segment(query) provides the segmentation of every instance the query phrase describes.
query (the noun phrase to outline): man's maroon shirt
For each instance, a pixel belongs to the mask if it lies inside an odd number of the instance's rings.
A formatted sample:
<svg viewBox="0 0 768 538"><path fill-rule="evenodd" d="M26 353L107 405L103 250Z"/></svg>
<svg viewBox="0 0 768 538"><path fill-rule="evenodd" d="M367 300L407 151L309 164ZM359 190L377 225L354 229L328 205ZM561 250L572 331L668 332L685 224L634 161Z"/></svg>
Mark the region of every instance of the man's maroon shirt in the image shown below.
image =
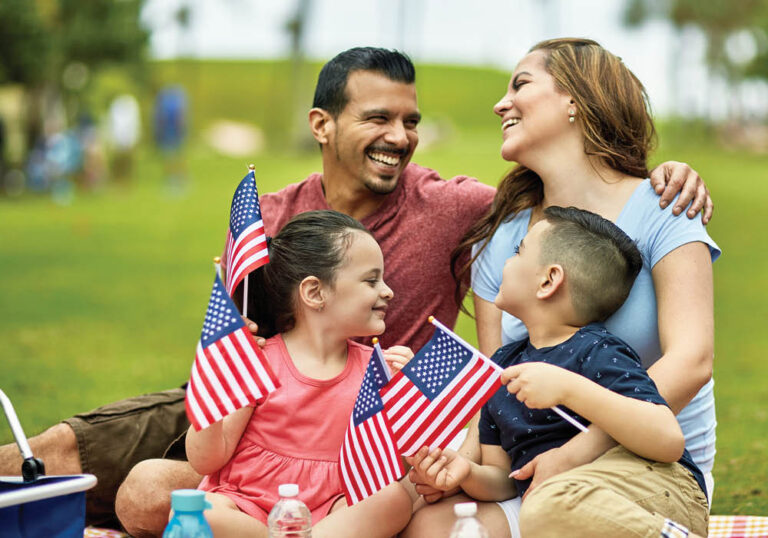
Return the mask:
<svg viewBox="0 0 768 538"><path fill-rule="evenodd" d="M431 314L450 328L455 324L459 312L453 296L456 283L451 273L450 256L470 226L487 211L496 190L465 175L445 181L433 170L411 163L406 167L395 189L374 213L360 221L373 235L381 247L384 259L384 280L394 292L386 317L386 332L379 337L384 348L394 345L406 345L416 351L428 341L433 331L426 318ZM314 210L331 209L325 199L320 174L316 173L299 183L289 185L276 193L260 195L261 210L267 235L274 236L291 217L299 213Z"/></svg>

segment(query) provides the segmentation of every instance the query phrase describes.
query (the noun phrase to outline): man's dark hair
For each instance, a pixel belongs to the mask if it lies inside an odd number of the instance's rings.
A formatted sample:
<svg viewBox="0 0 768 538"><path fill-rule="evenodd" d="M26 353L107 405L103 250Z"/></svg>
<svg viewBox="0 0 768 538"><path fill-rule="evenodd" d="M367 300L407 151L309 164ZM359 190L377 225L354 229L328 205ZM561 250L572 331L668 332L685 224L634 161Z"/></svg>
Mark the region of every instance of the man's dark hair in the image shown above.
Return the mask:
<svg viewBox="0 0 768 538"><path fill-rule="evenodd" d="M378 72L394 81L412 84L415 80L415 69L410 59L404 54L398 51L372 47L355 47L340 53L323 66L318 77L313 103L313 107L324 109L335 118L342 112L348 101L346 86L350 73L360 70Z"/></svg>
<svg viewBox="0 0 768 538"><path fill-rule="evenodd" d="M552 206L544 210L545 219L552 227L541 237L541 252L539 262L544 265L555 263L562 265L566 275L574 310L584 323L604 321L624 303L642 266L642 257L634 241L612 222L594 213L573 207L567 208Z"/></svg>

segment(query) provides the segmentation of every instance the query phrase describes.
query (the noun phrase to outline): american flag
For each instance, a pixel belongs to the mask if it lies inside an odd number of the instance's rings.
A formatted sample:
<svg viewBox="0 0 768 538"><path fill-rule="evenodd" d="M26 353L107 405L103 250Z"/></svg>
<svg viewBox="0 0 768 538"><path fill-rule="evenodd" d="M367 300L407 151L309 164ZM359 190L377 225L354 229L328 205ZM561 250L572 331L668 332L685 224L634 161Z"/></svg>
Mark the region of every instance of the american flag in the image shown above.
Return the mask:
<svg viewBox="0 0 768 538"><path fill-rule="evenodd" d="M350 420L340 453L340 473L348 505L355 504L402 477L405 472L393 439L391 430L383 413L383 404L378 391L390 380L389 370L384 360L379 344L375 344Z"/></svg>
<svg viewBox="0 0 768 538"><path fill-rule="evenodd" d="M234 194L231 207L230 220L225 249L226 285L227 293L231 296L237 286L247 274L269 261L266 239L260 208L255 178L255 173L252 169L243 179Z"/></svg>
<svg viewBox="0 0 768 538"><path fill-rule="evenodd" d="M218 275L216 275L186 394L186 409L188 418L197 431L204 428L247 405L255 405L280 385L261 350L245 327L243 320L225 289Z"/></svg>
<svg viewBox="0 0 768 538"><path fill-rule="evenodd" d="M397 443L399 453L410 456L423 446L444 448L501 385L500 380L501 369L435 320L436 329L431 339L402 370L398 372L380 392L386 415Z"/></svg>

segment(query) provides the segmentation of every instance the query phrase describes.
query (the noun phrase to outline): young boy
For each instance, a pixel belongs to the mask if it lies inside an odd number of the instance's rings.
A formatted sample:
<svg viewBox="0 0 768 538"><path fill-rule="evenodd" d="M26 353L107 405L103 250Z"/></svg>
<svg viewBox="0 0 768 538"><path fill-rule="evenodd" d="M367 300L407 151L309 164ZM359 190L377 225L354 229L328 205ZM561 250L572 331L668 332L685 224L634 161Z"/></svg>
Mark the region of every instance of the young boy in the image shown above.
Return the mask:
<svg viewBox="0 0 768 538"><path fill-rule="evenodd" d="M501 347L491 358L504 369L501 389L484 405L479 423L482 463L477 465L450 449L424 457L424 451L413 462L436 489L450 490L459 487L469 496L482 501L500 501L525 494L531 480L511 480L520 468L541 453L564 444L579 431L549 408L558 405L585 425L593 422L620 444L592 462L550 478L525 497L519 516L522 537L575 536L694 536L707 534L708 507L703 476L685 449L680 425L628 344L609 333L601 323L623 304L641 267L641 255L630 238L609 221L593 213L573 208L549 207L543 220L534 225L504 267L502 286L494 304L524 321L530 338ZM595 281L602 285L599 293L589 292Z"/></svg>

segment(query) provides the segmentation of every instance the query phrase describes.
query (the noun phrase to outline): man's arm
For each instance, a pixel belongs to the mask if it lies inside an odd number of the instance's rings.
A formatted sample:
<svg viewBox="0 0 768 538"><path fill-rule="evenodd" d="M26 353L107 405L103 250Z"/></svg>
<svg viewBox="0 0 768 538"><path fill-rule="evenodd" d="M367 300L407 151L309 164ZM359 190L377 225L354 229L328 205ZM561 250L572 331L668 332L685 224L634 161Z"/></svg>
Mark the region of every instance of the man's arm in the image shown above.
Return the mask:
<svg viewBox="0 0 768 538"><path fill-rule="evenodd" d="M713 212L713 203L708 190L702 179L688 164L673 161L669 161L661 164L650 172L651 183L656 193L660 195L659 205L663 208L667 208L679 191L680 195L673 209L673 214L678 215L693 201L686 214L688 218L693 218L701 211L702 222L706 225L711 219Z"/></svg>

